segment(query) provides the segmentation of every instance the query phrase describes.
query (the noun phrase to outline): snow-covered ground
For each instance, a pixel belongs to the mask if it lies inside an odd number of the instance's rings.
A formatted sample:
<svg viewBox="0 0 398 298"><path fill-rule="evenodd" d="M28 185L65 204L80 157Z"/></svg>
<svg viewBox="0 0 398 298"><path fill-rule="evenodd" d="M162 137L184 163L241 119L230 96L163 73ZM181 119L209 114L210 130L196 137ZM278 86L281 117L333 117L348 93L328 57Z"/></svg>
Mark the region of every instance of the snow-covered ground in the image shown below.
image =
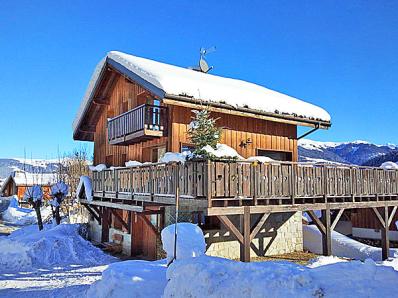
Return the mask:
<svg viewBox="0 0 398 298"><path fill-rule="evenodd" d="M352 259L361 260L371 259L375 261L381 261L381 248L374 247L361 243L350 238L335 231L332 231L332 254L335 256L348 258ZM320 232L315 225L303 225L303 240L304 248L314 253L318 254L322 254L322 237ZM398 249L390 249L390 257L398 258Z"/></svg>
<svg viewBox="0 0 398 298"><path fill-rule="evenodd" d="M28 208L23 208L18 206L18 200L16 196L9 199L10 202L8 208L0 214L2 221L15 225L29 225L37 223L37 218L35 210ZM45 220L52 215L51 208L50 206L46 206L41 208L42 219Z"/></svg>
<svg viewBox="0 0 398 298"><path fill-rule="evenodd" d="M46 225L43 231L39 231L36 225L26 226L6 237L0 237L0 297L84 297L86 291L90 285L101 277L102 271L106 269L106 265L116 260L107 255L84 239L79 234L80 225L62 224L58 226Z"/></svg>
<svg viewBox="0 0 398 298"><path fill-rule="evenodd" d="M39 232L36 226L25 227L7 237L0 237L0 297L88 297L92 298L159 297L286 297L395 297L398 280L398 259L394 258L384 262L376 262L369 258L364 261L353 261L336 257L320 257L314 260L307 266L298 265L290 262L264 262L242 263L222 258L206 256L203 233L196 225L186 223L177 225L177 258L167 268L167 263L173 260L175 226L166 227L162 233L162 240L168 259L153 262L132 260L119 263L79 236L79 225L64 224L54 227L47 225L43 231ZM339 250L335 252L350 251L363 252L363 247L339 237ZM313 227L305 228L305 238L310 233L313 241L320 241ZM374 257L371 252L365 256Z"/></svg>

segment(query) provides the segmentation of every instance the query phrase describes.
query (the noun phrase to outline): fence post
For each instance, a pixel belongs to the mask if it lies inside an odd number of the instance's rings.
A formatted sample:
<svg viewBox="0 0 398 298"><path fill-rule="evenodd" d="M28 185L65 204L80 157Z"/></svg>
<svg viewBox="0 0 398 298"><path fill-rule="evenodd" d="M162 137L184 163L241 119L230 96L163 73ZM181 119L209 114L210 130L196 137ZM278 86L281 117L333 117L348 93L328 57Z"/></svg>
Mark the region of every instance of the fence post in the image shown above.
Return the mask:
<svg viewBox="0 0 398 298"><path fill-rule="evenodd" d="M213 188L212 181L212 163L210 159L207 160L206 174L207 188L207 192L208 208L211 208L212 206L212 186Z"/></svg>

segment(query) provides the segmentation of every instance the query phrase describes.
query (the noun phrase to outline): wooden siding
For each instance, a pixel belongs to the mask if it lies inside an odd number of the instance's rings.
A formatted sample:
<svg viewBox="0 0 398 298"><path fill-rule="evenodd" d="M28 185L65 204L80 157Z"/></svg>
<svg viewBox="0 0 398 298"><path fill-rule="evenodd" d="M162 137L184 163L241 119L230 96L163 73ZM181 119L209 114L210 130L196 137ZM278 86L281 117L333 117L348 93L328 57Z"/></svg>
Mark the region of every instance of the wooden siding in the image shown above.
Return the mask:
<svg viewBox="0 0 398 298"><path fill-rule="evenodd" d="M103 105L94 136L94 164L104 163L110 166L123 166L126 160L152 161L150 150L157 147L165 146L167 151L180 152L182 144L190 144L189 138L187 134L188 126L192 119L193 114L190 108L175 106L169 106L168 127L168 137L162 137L126 146L109 145L106 119L114 117L134 108L138 105L145 103L145 95L149 95L147 91L140 86L118 75L109 94L108 105ZM219 118L217 124L223 128L221 142L235 149L244 157L257 156L257 149L288 152L292 154L292 161L297 161L298 157L297 146L297 127L293 125L254 118L218 113L212 113L212 117ZM240 146L241 142L250 139L252 143L244 147Z"/></svg>
<svg viewBox="0 0 398 298"><path fill-rule="evenodd" d="M108 141L107 128L107 119L121 114L141 104L139 95L145 93L145 90L136 84L129 81L119 75L110 94L109 105L104 106L99 120L96 127L96 131L94 137L94 163L97 164L103 163L109 166L123 166L125 162L129 160L150 161L150 156L145 156L145 148L149 148L155 146L165 145L168 138L164 137L135 144L128 146L120 146L110 145Z"/></svg>
<svg viewBox="0 0 398 298"><path fill-rule="evenodd" d="M221 138L221 143L225 144L237 150L239 154L245 157L256 156L256 149L288 152L292 153L293 161L297 161L298 157L297 146L297 130L295 125L274 122L258 119L218 113L211 113L214 118L219 118L217 122L218 126L223 127L223 132ZM180 151L181 144L189 143L189 139L187 133L189 124L192 120L193 112L188 108L174 106L168 108L171 112L171 132L169 135L169 139L171 146L170 151L176 152ZM252 140L252 144L248 144L245 148L240 146L241 141L245 141L248 139Z"/></svg>
<svg viewBox="0 0 398 298"><path fill-rule="evenodd" d="M360 209L353 212L351 214L351 218L352 226L355 228L379 229L381 228L379 222L372 209ZM395 222L398 221L398 213L396 213L393 218L392 222L390 226L390 230L395 231L397 231L397 226L396 228Z"/></svg>

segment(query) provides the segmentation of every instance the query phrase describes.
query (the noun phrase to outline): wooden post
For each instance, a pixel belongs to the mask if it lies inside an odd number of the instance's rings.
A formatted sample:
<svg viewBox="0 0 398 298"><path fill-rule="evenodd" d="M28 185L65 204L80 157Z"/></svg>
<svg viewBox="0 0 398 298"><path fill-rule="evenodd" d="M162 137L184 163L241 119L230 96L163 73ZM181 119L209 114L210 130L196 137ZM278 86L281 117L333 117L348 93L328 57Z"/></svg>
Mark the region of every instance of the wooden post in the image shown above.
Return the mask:
<svg viewBox="0 0 398 298"><path fill-rule="evenodd" d="M322 218L323 224L325 228L325 233L322 233L322 239L323 255L325 256L329 256L332 254L331 243L331 235L332 231L331 226L331 214L329 204L327 204L326 210L322 210Z"/></svg>
<svg viewBox="0 0 398 298"><path fill-rule="evenodd" d="M211 160L207 160L206 178L207 180L207 192L208 208L211 208L212 206L212 186L212 164Z"/></svg>
<svg viewBox="0 0 398 298"><path fill-rule="evenodd" d="M244 206L244 213L241 217L241 231L243 238L243 243L241 243L240 248L240 260L243 262L250 262L250 242L251 244L250 235L251 233L250 228L251 230L250 223L250 207L248 206Z"/></svg>
<svg viewBox="0 0 398 298"><path fill-rule="evenodd" d="M383 215L385 224L384 226L382 225L381 233L382 255L382 260L387 260L389 257L389 217L388 206L385 206L384 209L384 213Z"/></svg>
<svg viewBox="0 0 398 298"><path fill-rule="evenodd" d="M101 242L109 242L109 227L110 221L109 219L110 215L109 208L105 207L103 207L102 218L102 229L101 238Z"/></svg>

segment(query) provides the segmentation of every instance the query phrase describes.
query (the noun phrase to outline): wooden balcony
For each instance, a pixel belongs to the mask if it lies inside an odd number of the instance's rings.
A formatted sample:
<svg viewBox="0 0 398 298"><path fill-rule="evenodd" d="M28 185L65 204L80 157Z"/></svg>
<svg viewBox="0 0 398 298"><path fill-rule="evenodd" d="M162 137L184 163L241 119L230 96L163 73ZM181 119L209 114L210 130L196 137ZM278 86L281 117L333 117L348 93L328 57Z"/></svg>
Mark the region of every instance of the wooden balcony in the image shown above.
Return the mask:
<svg viewBox="0 0 398 298"><path fill-rule="evenodd" d="M209 215L216 215L220 212L234 214L239 214L243 212L243 206L251 206L252 213L300 211L325 209L327 204L330 208L364 208L391 205L398 205L398 171L375 168L351 166L340 166L324 164L290 163L286 162L261 164L245 162L203 161L190 161L183 164L152 164L131 168L121 168L99 172L93 172L93 190L95 198L101 200L122 200L128 204L144 206L146 202L150 204L175 204L177 187L180 199L190 199L197 200L196 204L206 208Z"/></svg>
<svg viewBox="0 0 398 298"><path fill-rule="evenodd" d="M108 120L108 139L110 144L115 145L127 145L159 137L166 136L167 124L167 108L162 106L157 106L144 104L113 118Z"/></svg>

